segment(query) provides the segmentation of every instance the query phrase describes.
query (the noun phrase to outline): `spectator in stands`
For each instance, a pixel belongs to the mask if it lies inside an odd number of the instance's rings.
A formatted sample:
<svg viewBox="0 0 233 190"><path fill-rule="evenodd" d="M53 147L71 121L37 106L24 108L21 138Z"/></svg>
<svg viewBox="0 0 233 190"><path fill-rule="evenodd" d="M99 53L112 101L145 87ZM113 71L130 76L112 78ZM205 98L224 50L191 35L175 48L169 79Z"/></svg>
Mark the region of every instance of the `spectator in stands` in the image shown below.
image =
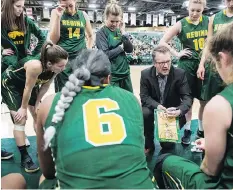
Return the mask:
<svg viewBox="0 0 233 190"><path fill-rule="evenodd" d="M169 116L175 117L179 117L180 121L181 128L185 122L185 115L191 107L192 103L192 99L188 83L185 72L183 69L176 68L171 65L171 54L169 49L165 46L157 46L154 50L152 54L154 66L146 69L141 72L140 92L144 121L145 146L146 152L153 151L154 149L154 109L161 109L168 113ZM175 143L161 143L162 148L171 148Z"/></svg>

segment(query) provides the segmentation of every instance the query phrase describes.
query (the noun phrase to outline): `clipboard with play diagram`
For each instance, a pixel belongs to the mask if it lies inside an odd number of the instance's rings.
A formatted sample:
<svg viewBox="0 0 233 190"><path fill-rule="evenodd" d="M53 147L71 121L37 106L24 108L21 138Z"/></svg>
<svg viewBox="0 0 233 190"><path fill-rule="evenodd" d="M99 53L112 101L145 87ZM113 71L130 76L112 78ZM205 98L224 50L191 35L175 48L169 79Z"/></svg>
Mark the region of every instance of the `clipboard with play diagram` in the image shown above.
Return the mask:
<svg viewBox="0 0 233 190"><path fill-rule="evenodd" d="M154 124L156 131L156 139L161 142L174 142L178 143L181 142L181 139L179 126L179 122L178 118L172 117L168 117L166 113L162 110L159 110L155 109L154 112Z"/></svg>

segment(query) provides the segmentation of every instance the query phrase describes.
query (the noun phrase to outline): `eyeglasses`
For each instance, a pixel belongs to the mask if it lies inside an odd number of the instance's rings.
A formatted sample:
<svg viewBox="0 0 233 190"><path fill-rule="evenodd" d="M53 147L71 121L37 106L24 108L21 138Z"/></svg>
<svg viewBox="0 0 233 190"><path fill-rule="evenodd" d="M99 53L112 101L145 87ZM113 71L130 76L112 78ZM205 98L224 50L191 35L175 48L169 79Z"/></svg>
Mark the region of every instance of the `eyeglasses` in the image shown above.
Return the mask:
<svg viewBox="0 0 233 190"><path fill-rule="evenodd" d="M166 64L170 65L171 64L171 60L167 60L169 61L159 62L154 62L157 64L161 66Z"/></svg>

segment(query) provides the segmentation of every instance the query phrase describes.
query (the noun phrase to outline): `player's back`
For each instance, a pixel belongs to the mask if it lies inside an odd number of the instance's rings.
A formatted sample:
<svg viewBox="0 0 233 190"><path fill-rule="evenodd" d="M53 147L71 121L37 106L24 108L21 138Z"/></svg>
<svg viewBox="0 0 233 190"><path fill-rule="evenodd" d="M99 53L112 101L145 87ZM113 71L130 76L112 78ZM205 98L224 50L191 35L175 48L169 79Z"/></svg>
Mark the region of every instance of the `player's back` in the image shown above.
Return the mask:
<svg viewBox="0 0 233 190"><path fill-rule="evenodd" d="M52 140L52 149L54 154L57 176L61 188L76 188L80 189L93 188L97 189L101 188L114 189L122 188L139 189L151 189L153 188L146 162L144 151L143 120L140 106L133 94L117 87L109 86L103 87L83 87L82 92L77 95L66 112L63 121L57 127L56 137ZM46 122L46 127L48 127L54 112L54 108L60 96L61 95L57 95L54 101L48 118Z"/></svg>

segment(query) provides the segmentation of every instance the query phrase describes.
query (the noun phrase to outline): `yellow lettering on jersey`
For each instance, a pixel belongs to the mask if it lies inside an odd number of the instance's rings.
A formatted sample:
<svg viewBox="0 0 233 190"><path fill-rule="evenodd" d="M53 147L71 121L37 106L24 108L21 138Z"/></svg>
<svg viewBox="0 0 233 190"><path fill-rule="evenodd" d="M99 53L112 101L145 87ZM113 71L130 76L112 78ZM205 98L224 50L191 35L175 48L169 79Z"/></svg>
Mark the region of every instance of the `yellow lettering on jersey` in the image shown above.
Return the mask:
<svg viewBox="0 0 233 190"><path fill-rule="evenodd" d="M187 40L188 39L197 38L202 37L206 37L208 32L207 30L199 30L201 31L197 31L186 33Z"/></svg>
<svg viewBox="0 0 233 190"><path fill-rule="evenodd" d="M24 41L22 40L20 41L14 41L14 44L18 45L23 44Z"/></svg>
<svg viewBox="0 0 233 190"><path fill-rule="evenodd" d="M62 25L66 25L66 20L62 20Z"/></svg>
<svg viewBox="0 0 233 190"><path fill-rule="evenodd" d="M225 27L223 26L227 24L216 24L214 27L214 31L217 31L223 27Z"/></svg>
<svg viewBox="0 0 233 190"><path fill-rule="evenodd" d="M80 21L75 21L77 22L77 26L80 27Z"/></svg>
<svg viewBox="0 0 233 190"><path fill-rule="evenodd" d="M70 21L70 25L73 26L74 26L74 21Z"/></svg>
<svg viewBox="0 0 233 190"><path fill-rule="evenodd" d="M82 106L83 108L83 114L85 134L86 141L94 146L100 146L118 144L122 143L124 139L125 139L127 135L126 133L125 124L122 117L118 114L115 112L120 109L118 103L115 101L111 99L107 98L102 98L104 99L93 99L89 100ZM108 131L104 131L104 124L108 127ZM104 109L104 113L100 113L100 108Z"/></svg>
<svg viewBox="0 0 233 190"><path fill-rule="evenodd" d="M65 21L67 22L67 26L70 26L70 21L69 20Z"/></svg>

